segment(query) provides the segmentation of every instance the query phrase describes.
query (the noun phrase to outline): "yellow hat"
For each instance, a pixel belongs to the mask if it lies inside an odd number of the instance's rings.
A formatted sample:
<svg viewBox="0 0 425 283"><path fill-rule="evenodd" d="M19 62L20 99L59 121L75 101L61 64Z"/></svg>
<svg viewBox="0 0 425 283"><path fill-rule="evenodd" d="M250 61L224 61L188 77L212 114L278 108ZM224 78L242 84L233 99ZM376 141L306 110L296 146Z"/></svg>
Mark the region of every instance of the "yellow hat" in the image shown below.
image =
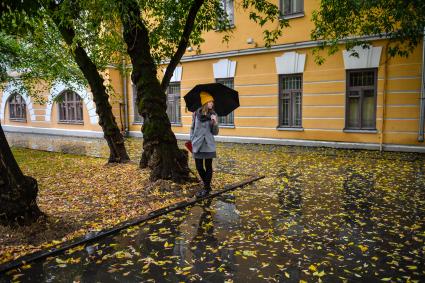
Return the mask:
<svg viewBox="0 0 425 283"><path fill-rule="evenodd" d="M200 92L201 104L203 105L211 101L214 101L214 99L208 92L202 91Z"/></svg>

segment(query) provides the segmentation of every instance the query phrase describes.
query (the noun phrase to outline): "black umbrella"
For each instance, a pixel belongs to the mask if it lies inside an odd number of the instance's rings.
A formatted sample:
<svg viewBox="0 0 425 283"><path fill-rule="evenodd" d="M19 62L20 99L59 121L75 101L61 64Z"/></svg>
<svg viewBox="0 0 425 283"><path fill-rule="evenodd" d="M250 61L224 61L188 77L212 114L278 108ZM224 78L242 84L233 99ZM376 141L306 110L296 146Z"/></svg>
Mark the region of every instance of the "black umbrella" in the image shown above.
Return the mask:
<svg viewBox="0 0 425 283"><path fill-rule="evenodd" d="M218 116L225 116L229 114L234 110L240 106L239 101L239 97L238 92L220 83L211 83L209 84L201 84L197 85L184 96L184 100L189 111L193 112L202 106L201 103L200 93L203 91L208 92L214 99L214 108Z"/></svg>

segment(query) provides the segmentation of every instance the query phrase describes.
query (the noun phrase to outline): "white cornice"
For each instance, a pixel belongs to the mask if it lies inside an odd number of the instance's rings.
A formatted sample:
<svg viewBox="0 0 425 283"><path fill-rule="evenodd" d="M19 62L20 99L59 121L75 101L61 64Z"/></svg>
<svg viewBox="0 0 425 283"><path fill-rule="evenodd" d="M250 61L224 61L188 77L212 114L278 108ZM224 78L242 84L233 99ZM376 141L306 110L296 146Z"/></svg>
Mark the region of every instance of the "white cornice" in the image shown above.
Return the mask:
<svg viewBox="0 0 425 283"><path fill-rule="evenodd" d="M245 49L226 51L211 53L201 54L197 55L185 56L180 60L181 63L188 62L205 60L216 59L223 59L231 57L250 55L257 54L269 53L283 51L290 51L300 49L310 48L319 46L323 42L319 41L305 41L301 42L290 43L284 44L274 45L269 48L265 47L261 47ZM378 36L363 36L356 39L368 41L377 40L384 40L385 36L382 37ZM353 38L347 38L349 39L340 40L338 44L342 44ZM117 65L111 64L107 67L113 68L117 68ZM168 64L170 60L166 60L160 63L163 64ZM132 67L130 64L126 66L131 69Z"/></svg>

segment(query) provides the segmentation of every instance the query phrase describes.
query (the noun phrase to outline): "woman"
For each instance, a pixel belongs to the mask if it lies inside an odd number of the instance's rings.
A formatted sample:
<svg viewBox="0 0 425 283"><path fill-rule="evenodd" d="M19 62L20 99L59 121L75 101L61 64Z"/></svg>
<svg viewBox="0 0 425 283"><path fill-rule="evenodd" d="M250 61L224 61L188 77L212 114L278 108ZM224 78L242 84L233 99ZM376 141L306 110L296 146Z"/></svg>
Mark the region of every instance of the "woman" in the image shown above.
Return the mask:
<svg viewBox="0 0 425 283"><path fill-rule="evenodd" d="M213 171L212 170L212 159L216 157L216 147L214 137L219 132L217 116L213 109L214 103L213 97L208 92L201 92L200 94L202 107L194 112L192 125L190 133L190 138L192 145L193 158L195 159L196 168L203 182L203 189L195 195L198 197L203 197L209 194L211 190L211 183Z"/></svg>

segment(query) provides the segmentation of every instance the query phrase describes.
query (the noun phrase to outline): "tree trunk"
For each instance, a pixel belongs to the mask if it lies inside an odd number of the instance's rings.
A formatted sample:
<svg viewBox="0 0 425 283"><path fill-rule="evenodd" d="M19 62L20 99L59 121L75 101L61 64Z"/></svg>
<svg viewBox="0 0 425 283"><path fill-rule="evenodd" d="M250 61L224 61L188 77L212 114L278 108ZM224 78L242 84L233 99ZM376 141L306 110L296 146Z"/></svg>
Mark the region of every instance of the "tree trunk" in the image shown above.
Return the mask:
<svg viewBox="0 0 425 283"><path fill-rule="evenodd" d="M170 122L166 112L167 107L166 102L166 95L162 88L160 83L157 78L157 67L150 53L149 38L148 32L140 16L140 11L136 1L121 1L121 18L124 29L123 33L124 39L127 45L127 51L131 59L133 69L132 76L132 80L137 88L137 92L138 110L144 119L142 128L143 138L143 151L140 163L141 168L151 168L151 180L164 179L170 179L176 182L183 182L189 180L188 152L178 148L176 137L172 131Z"/></svg>
<svg viewBox="0 0 425 283"><path fill-rule="evenodd" d="M26 225L35 222L42 213L37 206L36 199L38 190L37 181L31 177L23 175L11 151L0 123L0 225Z"/></svg>
<svg viewBox="0 0 425 283"><path fill-rule="evenodd" d="M74 43L73 51L74 59L87 80L93 95L93 100L96 106L96 112L99 117L99 124L102 128L106 140L110 150L109 163L127 163L130 159L125 148L124 139L119 129L114 116L112 112L112 108L108 99L109 97L107 93L103 78L99 73L96 66L79 42L74 42L75 32L71 22L69 21L63 21L63 19L53 16L53 19L67 45L71 47Z"/></svg>

